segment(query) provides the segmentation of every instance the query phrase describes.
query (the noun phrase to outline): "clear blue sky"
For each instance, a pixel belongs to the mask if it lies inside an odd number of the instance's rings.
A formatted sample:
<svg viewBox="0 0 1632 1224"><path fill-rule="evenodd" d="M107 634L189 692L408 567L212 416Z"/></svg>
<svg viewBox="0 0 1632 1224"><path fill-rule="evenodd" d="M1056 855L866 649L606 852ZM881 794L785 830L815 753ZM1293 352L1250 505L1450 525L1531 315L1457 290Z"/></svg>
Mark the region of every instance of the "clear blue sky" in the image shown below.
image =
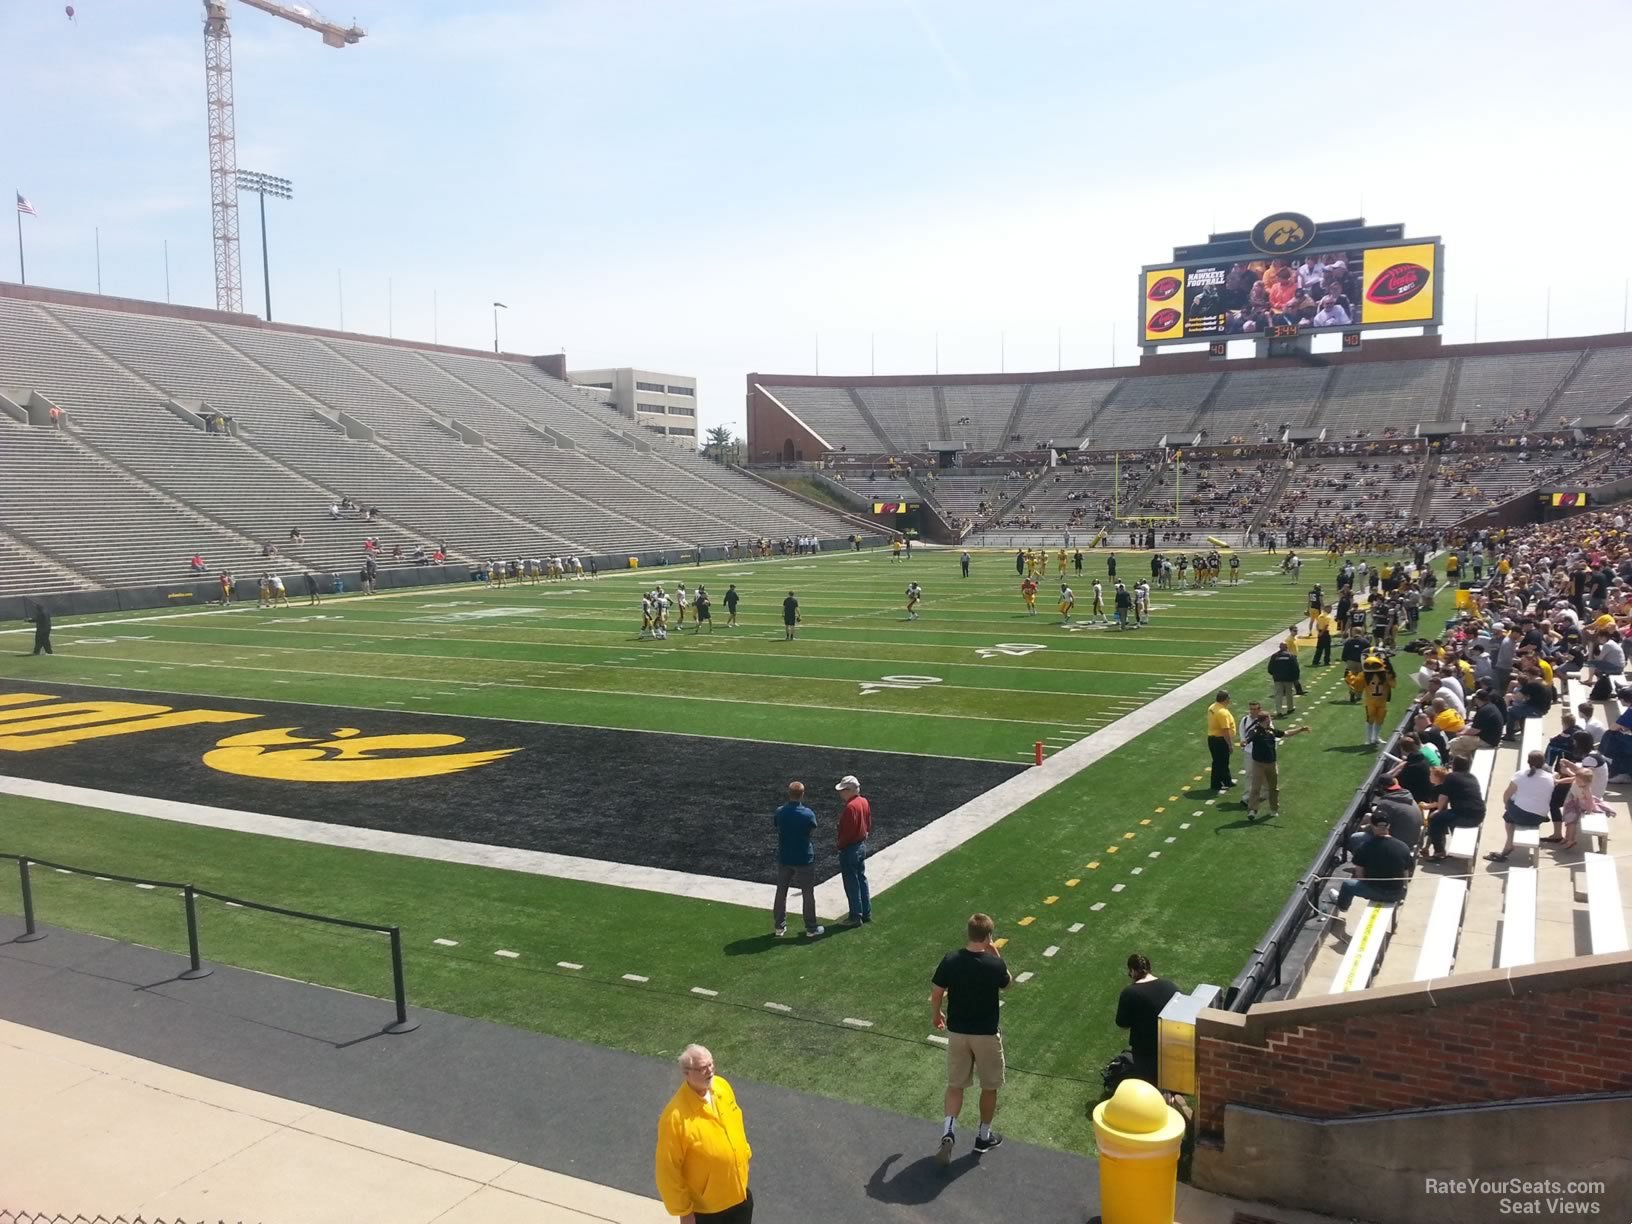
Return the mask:
<svg viewBox="0 0 1632 1224"><path fill-rule="evenodd" d="M443 342L490 345L492 299L508 302L501 338L512 351L567 351L572 366L637 365L699 376L704 425L741 422L744 373L810 371L820 332L822 373L878 373L930 371L938 332L942 371L1055 368L1095 365L1131 360L1136 270L1182 244L1290 207L1323 219L1360 215L1446 238L1448 340L1481 340L1537 336L1558 335L1619 330L1632 257L1622 223L1632 194L1632 92L1625 89L1632 3L1581 0L1559 7L1493 0L1272 7L1033 0L1005 6L949 0L535 0L351 0L325 15L368 29L361 45L333 51L307 31L234 5L239 165L291 177L297 198L271 206L274 314L282 320L337 326L340 272L347 329L383 333L393 334L431 339L434 288ZM82 0L71 23L56 2L8 0L0 8L0 82L0 189L21 188L41 214L24 220L31 282L94 290L94 230L100 226L104 292L163 300L162 244L168 239L174 301L213 305L200 5L190 0ZM261 304L258 229L247 197L243 215L245 308ZM15 279L15 253L5 253L0 276Z"/></svg>

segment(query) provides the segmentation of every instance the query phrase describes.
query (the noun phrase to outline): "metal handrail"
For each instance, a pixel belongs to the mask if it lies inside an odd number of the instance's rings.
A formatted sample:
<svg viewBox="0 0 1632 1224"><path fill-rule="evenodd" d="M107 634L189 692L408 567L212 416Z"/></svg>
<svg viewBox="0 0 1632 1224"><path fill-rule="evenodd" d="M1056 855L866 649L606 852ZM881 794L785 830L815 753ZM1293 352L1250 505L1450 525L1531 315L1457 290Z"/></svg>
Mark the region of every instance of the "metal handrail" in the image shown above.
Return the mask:
<svg viewBox="0 0 1632 1224"><path fill-rule="evenodd" d="M183 895L189 950L189 969L178 976L185 981L207 977L213 971L202 964L195 899L205 897L238 907L336 926L384 934L389 937L396 1019L382 1031L394 1034L410 1032L419 1026L419 1021L408 1018L400 927L379 925L306 912L235 897L187 884L136 877L62 864L25 855L0 852L0 858L18 863L25 931L15 942L26 943L46 938L36 927L30 871L32 865L44 866L60 872L178 892Z"/></svg>

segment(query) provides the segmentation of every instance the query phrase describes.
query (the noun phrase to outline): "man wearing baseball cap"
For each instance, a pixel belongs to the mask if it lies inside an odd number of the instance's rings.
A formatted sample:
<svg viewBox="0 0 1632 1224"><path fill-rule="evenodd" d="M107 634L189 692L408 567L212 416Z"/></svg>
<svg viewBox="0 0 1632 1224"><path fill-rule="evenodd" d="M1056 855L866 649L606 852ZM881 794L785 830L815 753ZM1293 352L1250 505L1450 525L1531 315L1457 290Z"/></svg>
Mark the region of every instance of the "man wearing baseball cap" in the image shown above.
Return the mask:
<svg viewBox="0 0 1632 1224"><path fill-rule="evenodd" d="M846 775L835 786L844 803L838 822L836 842L841 876L849 907L846 923L852 926L872 922L870 895L865 869L867 847L872 821L869 801L861 796L859 780L853 775Z"/></svg>

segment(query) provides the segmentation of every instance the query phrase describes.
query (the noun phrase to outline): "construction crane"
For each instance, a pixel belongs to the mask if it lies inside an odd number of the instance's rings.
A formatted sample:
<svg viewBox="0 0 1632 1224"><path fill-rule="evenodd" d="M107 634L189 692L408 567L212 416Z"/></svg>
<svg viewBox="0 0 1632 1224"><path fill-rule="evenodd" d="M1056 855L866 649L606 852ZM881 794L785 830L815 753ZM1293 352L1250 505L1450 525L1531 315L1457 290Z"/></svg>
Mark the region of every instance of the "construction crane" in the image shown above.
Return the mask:
<svg viewBox="0 0 1632 1224"><path fill-rule="evenodd" d="M227 0L203 0L208 125L216 302L217 309L236 313L242 311L242 301L237 194L237 172L231 42ZM320 34L326 46L338 48L357 43L366 33L354 23L347 28L328 21L308 8L277 3L273 0L239 0L244 4Z"/></svg>

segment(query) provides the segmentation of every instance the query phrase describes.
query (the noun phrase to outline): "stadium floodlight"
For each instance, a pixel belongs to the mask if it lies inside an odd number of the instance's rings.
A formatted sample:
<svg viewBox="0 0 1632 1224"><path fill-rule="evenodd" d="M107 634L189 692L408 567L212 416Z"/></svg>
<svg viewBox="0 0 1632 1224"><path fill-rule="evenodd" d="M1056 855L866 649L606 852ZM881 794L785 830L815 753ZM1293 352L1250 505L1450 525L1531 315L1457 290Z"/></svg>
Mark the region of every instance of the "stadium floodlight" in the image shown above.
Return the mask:
<svg viewBox="0 0 1632 1224"><path fill-rule="evenodd" d="M502 309L507 310L508 306L501 302L496 301L492 302L493 312L494 353L500 353L498 323L498 311Z"/></svg>
<svg viewBox="0 0 1632 1224"><path fill-rule="evenodd" d="M267 195L286 200L292 199L292 185L289 179L263 173L240 169L236 172L237 186L240 191L249 191L258 194L263 261L263 283L265 294L265 311L267 321L271 321L270 288L265 202Z"/></svg>

